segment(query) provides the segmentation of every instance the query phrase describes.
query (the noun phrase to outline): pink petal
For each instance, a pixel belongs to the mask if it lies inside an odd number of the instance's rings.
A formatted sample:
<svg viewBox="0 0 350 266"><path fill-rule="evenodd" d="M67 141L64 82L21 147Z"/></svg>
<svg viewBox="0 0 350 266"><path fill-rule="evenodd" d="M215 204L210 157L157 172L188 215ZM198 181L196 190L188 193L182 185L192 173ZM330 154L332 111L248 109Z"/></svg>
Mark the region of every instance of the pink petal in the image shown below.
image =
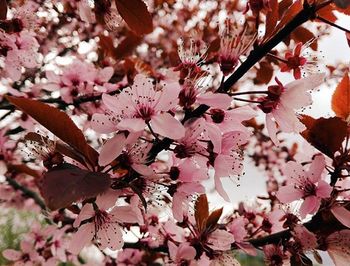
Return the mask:
<svg viewBox="0 0 350 266"><path fill-rule="evenodd" d="M98 160L98 162L100 166L104 166L108 164L118 157L121 153L126 143L126 138L124 134L125 133L120 133L108 140L103 144Z"/></svg>
<svg viewBox="0 0 350 266"><path fill-rule="evenodd" d="M230 107L232 101L231 97L226 94L217 93L215 94L210 92L208 93L202 94L197 97L197 102L200 104L205 104L211 107L216 108L222 109L226 109L229 107Z"/></svg>
<svg viewBox="0 0 350 266"><path fill-rule="evenodd" d="M312 214L316 212L319 208L320 204L320 200L315 196L308 196L310 197L306 197L306 198L302 204L300 209L299 211L302 218L305 218L307 214Z"/></svg>
<svg viewBox="0 0 350 266"><path fill-rule="evenodd" d="M5 258L11 261L16 261L20 259L22 255L22 253L16 250L11 249L7 249L3 251L2 254Z"/></svg>
<svg viewBox="0 0 350 266"><path fill-rule="evenodd" d="M323 180L320 180L318 183L317 189L316 191L316 195L321 198L329 198L333 189L330 185Z"/></svg>
<svg viewBox="0 0 350 266"><path fill-rule="evenodd" d="M123 237L122 232L120 226L116 223L103 223L99 229L96 234L96 239L98 240L100 249L103 249L108 248L112 250L118 250L122 248L124 243L123 241Z"/></svg>
<svg viewBox="0 0 350 266"><path fill-rule="evenodd" d="M97 114L93 114L91 124L91 128L95 131L102 134L106 133L111 133L117 131L116 123L112 121L110 116L104 114L100 114L96 113Z"/></svg>
<svg viewBox="0 0 350 266"><path fill-rule="evenodd" d="M231 243L235 242L234 241L234 239L233 235L228 232L227 231L218 229L211 233L207 241L211 248L215 250L219 250L223 251L228 250L231 248Z"/></svg>
<svg viewBox="0 0 350 266"><path fill-rule="evenodd" d="M92 206L92 204L85 204L82 208L78 216L74 222L73 225L74 227L78 227L82 221L86 220L94 216L95 214L95 212Z"/></svg>
<svg viewBox="0 0 350 266"><path fill-rule="evenodd" d="M185 260L192 260L195 258L196 254L196 250L191 246L187 243L186 242L181 244L180 245L177 251L177 261L179 261L179 262L184 259Z"/></svg>
<svg viewBox="0 0 350 266"><path fill-rule="evenodd" d="M221 177L220 177L215 174L214 179L215 184L215 188L218 193L225 201L230 202L230 199L228 195L224 189L221 181Z"/></svg>
<svg viewBox="0 0 350 266"><path fill-rule="evenodd" d="M331 211L333 214L337 219L340 222L345 226L349 228L350 228L350 212L345 208L341 206L336 206L332 208Z"/></svg>
<svg viewBox="0 0 350 266"><path fill-rule="evenodd" d="M155 107L156 111L167 111L175 107L178 102L178 96L181 89L177 81L172 83L166 84L161 92L161 93L159 101Z"/></svg>
<svg viewBox="0 0 350 266"><path fill-rule="evenodd" d="M286 186L280 187L276 195L279 200L283 203L289 203L302 198L304 194L301 190L295 189L294 185L290 185Z"/></svg>
<svg viewBox="0 0 350 266"><path fill-rule="evenodd" d="M269 135L273 143L277 146L279 146L280 143L278 139L277 138L277 128L276 124L272 119L272 115L271 113L266 115L266 127Z"/></svg>
<svg viewBox="0 0 350 266"><path fill-rule="evenodd" d="M95 230L94 224L92 223L88 223L83 225L79 227L79 229L72 237L70 244L69 243L68 251L75 255L78 255L83 248L90 243L94 236Z"/></svg>
<svg viewBox="0 0 350 266"><path fill-rule="evenodd" d="M307 170L308 177L311 182L316 183L320 178L324 170L326 165L324 156L322 155L316 155L313 160L308 171Z"/></svg>
<svg viewBox="0 0 350 266"><path fill-rule="evenodd" d="M183 202L185 201L186 197L186 195L182 193L177 192L173 195L172 204L172 211L174 219L178 221L178 222L182 222L183 220L184 211L183 206Z"/></svg>
<svg viewBox="0 0 350 266"><path fill-rule="evenodd" d="M184 127L178 120L168 113L163 113L153 117L151 120L151 125L154 132L166 137L176 140L181 139L185 134L185 129Z"/></svg>
<svg viewBox="0 0 350 266"><path fill-rule="evenodd" d="M147 177L148 176L153 176L155 173L152 168L146 165L142 164L132 164L131 167L137 172L142 175Z"/></svg>
<svg viewBox="0 0 350 266"><path fill-rule="evenodd" d="M114 74L114 70L113 67L106 67L104 68L99 72L98 77L99 81L106 82L108 82L113 75Z"/></svg>
<svg viewBox="0 0 350 266"><path fill-rule="evenodd" d="M117 206L119 207L114 207L110 214L112 220L115 221L126 223L137 223L142 224L143 222L142 218L140 219L142 216L140 209L136 208L133 208L129 206Z"/></svg>
<svg viewBox="0 0 350 266"><path fill-rule="evenodd" d="M144 120L140 118L127 118L129 119L124 119L116 126L121 130L126 130L132 132L139 132L144 130L146 124Z"/></svg>

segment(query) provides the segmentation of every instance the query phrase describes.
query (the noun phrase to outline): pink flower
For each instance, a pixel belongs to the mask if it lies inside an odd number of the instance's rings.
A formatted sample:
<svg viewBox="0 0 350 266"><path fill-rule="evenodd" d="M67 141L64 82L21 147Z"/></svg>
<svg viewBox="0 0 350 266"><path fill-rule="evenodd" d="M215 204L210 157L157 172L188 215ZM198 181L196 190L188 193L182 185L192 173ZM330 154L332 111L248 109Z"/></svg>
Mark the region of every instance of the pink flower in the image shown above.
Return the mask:
<svg viewBox="0 0 350 266"><path fill-rule="evenodd" d="M215 176L214 175L215 183L215 187L217 191L226 201L230 201L228 196L223 187L221 182L221 178L224 177L236 176L241 174L243 169L243 158L240 146L244 144L248 141L249 135L239 131L233 131L223 135L222 140L221 153L217 155L214 162Z"/></svg>
<svg viewBox="0 0 350 266"><path fill-rule="evenodd" d="M229 250L231 249L231 245L234 241L234 239L233 235L225 230L219 229L218 229L214 231L208 236L207 242L208 246L214 250L223 251Z"/></svg>
<svg viewBox="0 0 350 266"><path fill-rule="evenodd" d="M345 266L349 265L350 257L350 230L342 230L334 233L328 236L326 240L326 245L327 251L329 255L333 261L335 266Z"/></svg>
<svg viewBox="0 0 350 266"><path fill-rule="evenodd" d="M176 246L173 242L169 241L168 240L168 245L170 257L173 262L174 262L174 265L182 265L186 263L186 265L195 258L196 254L196 252L195 248L191 246L186 242L182 243L178 246Z"/></svg>
<svg viewBox="0 0 350 266"><path fill-rule="evenodd" d="M288 260L288 256L284 253L281 246L278 246L273 244L269 244L269 245L264 246L263 250L264 252L266 265L271 266L277 266L290 265Z"/></svg>
<svg viewBox="0 0 350 266"><path fill-rule="evenodd" d="M308 214L313 214L318 210L322 199L330 197L333 188L323 180L321 179L325 166L325 159L323 155L316 155L313 160L308 171L305 171L301 165L293 161L288 162L284 171L288 179L289 183L288 185L280 188L277 193L277 198L283 203L289 203L303 198L303 202L300 208L300 214L303 219Z"/></svg>
<svg viewBox="0 0 350 266"><path fill-rule="evenodd" d="M305 78L294 81L283 86L276 78L278 85L270 86L268 89L268 96L259 99L262 101L259 107L266 115L266 126L272 141L278 146L279 142L276 135L277 131L276 122L282 131L288 133L292 132L299 133L307 128L299 121L295 111L311 104L312 102L311 94L307 92L317 87L323 83L326 74L315 74Z"/></svg>
<svg viewBox="0 0 350 266"><path fill-rule="evenodd" d="M15 266L26 265L24 266L29 266L36 265L35 262L39 259L39 255L31 243L27 242L29 241L21 240L20 245L21 251L19 251L11 249L7 249L3 251L3 256L8 260L13 261Z"/></svg>
<svg viewBox="0 0 350 266"><path fill-rule="evenodd" d="M165 85L162 89L156 91L151 80L142 75L137 75L131 88L126 88L116 97L105 94L101 97L109 112L106 114L94 114L92 120L92 126L95 131L102 133L110 133L119 130L126 130L130 132L139 132L144 130L146 124L150 126L155 133L174 139L179 139L183 137L185 133L185 129L177 119L167 112L176 106L178 100L179 88L178 84L174 83Z"/></svg>
<svg viewBox="0 0 350 266"><path fill-rule="evenodd" d="M296 46L292 54L289 50L285 55L286 62L281 65L281 72L287 72L291 70L293 70L293 74L295 79L300 79L301 77L301 67L305 65L307 61L306 58L301 55L302 49L302 44L300 41Z"/></svg>
<svg viewBox="0 0 350 266"><path fill-rule="evenodd" d="M317 241L317 237L313 233L308 230L302 225L297 225L293 230L293 235L296 240L300 243L300 250L301 254L305 251L314 250L317 246L318 245Z"/></svg>
<svg viewBox="0 0 350 266"><path fill-rule="evenodd" d="M117 265L124 266L138 265L142 262L142 258L144 254L144 251L141 251L137 249L126 248L119 252L118 251L117 261Z"/></svg>
<svg viewBox="0 0 350 266"><path fill-rule="evenodd" d="M123 246L123 239L122 230L119 223L142 223L142 215L139 209L131 206L111 206L111 193L107 193L97 198L95 205L89 203L85 204L73 225L80 228L73 236L68 250L74 254L79 254L82 248L90 243L94 238L101 249L109 248L112 250L120 250ZM106 211L111 207L113 207L111 211ZM87 221L87 222L80 225L83 221ZM114 203L117 199L114 196Z"/></svg>
<svg viewBox="0 0 350 266"><path fill-rule="evenodd" d="M26 31L22 31L18 34L7 34L0 30L0 46L2 53L5 57L5 67L4 69L8 77L17 82L20 78L22 73L22 67L29 68L36 68L39 64L39 56L38 51L39 45L35 37L30 33Z"/></svg>

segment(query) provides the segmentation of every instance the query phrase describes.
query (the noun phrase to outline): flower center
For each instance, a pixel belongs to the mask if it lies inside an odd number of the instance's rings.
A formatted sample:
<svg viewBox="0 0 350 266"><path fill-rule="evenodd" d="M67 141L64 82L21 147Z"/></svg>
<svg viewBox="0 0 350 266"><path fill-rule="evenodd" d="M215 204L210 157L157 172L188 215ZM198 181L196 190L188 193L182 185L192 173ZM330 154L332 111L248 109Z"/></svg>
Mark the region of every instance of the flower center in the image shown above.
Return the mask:
<svg viewBox="0 0 350 266"><path fill-rule="evenodd" d="M141 118L147 122L151 120L151 118L154 114L154 110L151 106L143 104L140 104L138 107L138 109L135 115L136 118Z"/></svg>
<svg viewBox="0 0 350 266"><path fill-rule="evenodd" d="M110 220L110 219L107 212L103 210L97 210L94 217L94 223L96 228L96 232L105 224L109 222Z"/></svg>
<svg viewBox="0 0 350 266"><path fill-rule="evenodd" d="M305 183L304 190L305 196L317 195L316 194L316 188L315 184L314 184L310 182L306 184Z"/></svg>

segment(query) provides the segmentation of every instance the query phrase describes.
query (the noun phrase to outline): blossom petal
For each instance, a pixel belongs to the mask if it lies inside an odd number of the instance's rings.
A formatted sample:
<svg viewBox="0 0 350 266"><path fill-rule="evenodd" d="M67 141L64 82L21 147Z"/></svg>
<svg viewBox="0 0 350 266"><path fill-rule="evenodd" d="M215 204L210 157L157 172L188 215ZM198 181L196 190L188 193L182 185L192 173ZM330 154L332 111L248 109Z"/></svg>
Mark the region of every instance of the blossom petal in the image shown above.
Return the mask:
<svg viewBox="0 0 350 266"><path fill-rule="evenodd" d="M78 231L73 235L70 243L68 249L69 252L75 255L78 255L83 248L90 243L94 236L95 230L94 224L92 223L88 223L79 227Z"/></svg>
<svg viewBox="0 0 350 266"><path fill-rule="evenodd" d="M299 211L302 218L305 218L307 214L312 214L316 212L319 208L320 204L320 199L319 199L315 196L308 196L310 197L306 197L306 198L302 204L301 207Z"/></svg>
<svg viewBox="0 0 350 266"><path fill-rule="evenodd" d="M168 113L163 113L153 117L151 120L151 125L154 132L166 137L177 140L177 139L181 139L185 134L185 129L184 127L178 120Z"/></svg>
<svg viewBox="0 0 350 266"><path fill-rule="evenodd" d="M272 118L273 117L272 114L267 114L266 117L266 126L267 130L272 142L277 146L279 146L280 143L278 139L277 138L277 126L275 122Z"/></svg>
<svg viewBox="0 0 350 266"><path fill-rule="evenodd" d="M324 156L320 154L321 155L316 155L313 160L308 171L307 170L308 177L311 182L316 183L320 178L325 168L326 164Z"/></svg>
<svg viewBox="0 0 350 266"><path fill-rule="evenodd" d="M330 197L331 193L333 189L332 186L331 186L323 180L320 180L318 183L317 189L316 191L316 195L321 198L326 198Z"/></svg>
<svg viewBox="0 0 350 266"><path fill-rule="evenodd" d="M231 104L232 100L232 98L226 94L218 93L213 94L215 93L207 92L209 93L202 94L197 97L197 102L200 104L204 104L214 108L225 109L229 108Z"/></svg>
<svg viewBox="0 0 350 266"><path fill-rule="evenodd" d="M303 193L302 191L295 188L294 185L288 185L286 186L280 187L276 195L279 200L283 203L289 203L302 198L303 197Z"/></svg>
<svg viewBox="0 0 350 266"><path fill-rule="evenodd" d="M331 209L332 214L337 218L337 220L347 227L350 228L350 212L345 208L341 206L336 206Z"/></svg>
<svg viewBox="0 0 350 266"><path fill-rule="evenodd" d="M123 237L122 232L120 227L117 223L113 223L107 222L103 224L102 224L96 234L96 239L98 240L100 249L110 248L112 250L118 250L122 248L124 243L123 241Z"/></svg>
<svg viewBox="0 0 350 266"><path fill-rule="evenodd" d="M224 189L222 184L221 177L220 177L216 175L214 176L215 188L218 193L225 201L230 202L230 199L228 195Z"/></svg>
<svg viewBox="0 0 350 266"><path fill-rule="evenodd" d="M91 126L93 130L99 133L111 133L117 131L116 123L114 123L110 116L104 114L100 114L96 113L97 114L93 114L91 122Z"/></svg>
<svg viewBox="0 0 350 266"><path fill-rule="evenodd" d="M132 132L139 132L143 130L144 130L146 124L144 120L140 118L127 118L129 119L124 119L119 123L117 127L121 130L126 130Z"/></svg>
<svg viewBox="0 0 350 266"><path fill-rule="evenodd" d="M7 249L3 251L2 254L6 259L12 261L16 261L20 259L22 255L22 253L16 250L11 249Z"/></svg>
<svg viewBox="0 0 350 266"><path fill-rule="evenodd" d="M125 133L120 133L108 140L103 144L98 160L98 162L100 166L104 166L108 164L118 157L121 153L126 142L126 138L124 134Z"/></svg>

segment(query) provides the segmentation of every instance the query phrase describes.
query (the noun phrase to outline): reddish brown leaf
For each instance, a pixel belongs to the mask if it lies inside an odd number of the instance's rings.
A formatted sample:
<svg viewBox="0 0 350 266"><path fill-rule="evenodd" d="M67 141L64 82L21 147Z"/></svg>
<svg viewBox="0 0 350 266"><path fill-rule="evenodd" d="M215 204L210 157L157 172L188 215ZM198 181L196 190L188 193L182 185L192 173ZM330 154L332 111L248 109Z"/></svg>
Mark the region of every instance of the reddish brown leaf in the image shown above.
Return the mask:
<svg viewBox="0 0 350 266"><path fill-rule="evenodd" d="M209 216L206 222L206 228L212 228L216 226L222 214L223 208L219 208L221 209L218 209L212 212Z"/></svg>
<svg viewBox="0 0 350 266"><path fill-rule="evenodd" d="M300 42L305 43L309 41L315 37L313 33L307 29L301 26L300 26L293 31L291 35L291 39L293 39L296 43ZM310 45L311 48L316 51L318 47L317 41L313 41Z"/></svg>
<svg viewBox="0 0 350 266"><path fill-rule="evenodd" d="M280 19L289 8L293 3L293 0L283 0L279 3L278 10L279 17Z"/></svg>
<svg viewBox="0 0 350 266"><path fill-rule="evenodd" d="M39 171L35 170L24 164L8 164L7 166L9 171L13 171L20 174L21 173L23 173L33 177L36 179L40 179L41 175Z"/></svg>
<svg viewBox="0 0 350 266"><path fill-rule="evenodd" d="M277 25L274 30L270 36L276 33L280 30L290 21L294 18L296 14L302 10L303 6L301 1L296 1L285 11L280 21Z"/></svg>
<svg viewBox="0 0 350 266"><path fill-rule="evenodd" d="M99 36L99 43L100 47L103 52L104 56L107 56L114 57L114 52L115 48L114 47L112 38L110 36L106 36L101 34Z"/></svg>
<svg viewBox="0 0 350 266"><path fill-rule="evenodd" d="M153 23L151 15L148 11L145 3L141 0L115 0L118 11L129 27L129 28L137 34L140 35L151 33L153 30Z"/></svg>
<svg viewBox="0 0 350 266"><path fill-rule="evenodd" d="M41 193L48 207L53 210L67 207L74 202L94 197L106 191L110 185L110 180L109 175L105 173L93 172L87 171L70 164L63 164L53 168L44 175L41 187Z"/></svg>
<svg viewBox="0 0 350 266"><path fill-rule="evenodd" d="M276 0L272 0L269 2L271 10L266 14L266 20L265 25L266 23L265 35L264 39L265 39L270 36L271 36L271 34L274 30L279 18L279 14L278 1Z"/></svg>
<svg viewBox="0 0 350 266"><path fill-rule="evenodd" d="M6 20L7 16L7 1L5 0L0 0L0 20Z"/></svg>
<svg viewBox="0 0 350 266"><path fill-rule="evenodd" d="M320 151L325 154L331 158L333 158L335 152L340 150L342 143L347 135L347 126L346 122L341 119L337 117L327 118L323 118L315 119L309 116L303 115L300 121L308 128L300 134L312 145Z"/></svg>
<svg viewBox="0 0 350 266"><path fill-rule="evenodd" d="M348 73L346 73L341 81L338 85L332 97L332 108L335 113L337 117L344 118L342 119L347 120L349 118L350 112L350 84L349 77Z"/></svg>
<svg viewBox="0 0 350 266"><path fill-rule="evenodd" d="M198 230L201 231L203 231L206 227L206 222L209 215L209 208L207 198L205 194L202 194L197 200L195 204L195 218Z"/></svg>
<svg viewBox="0 0 350 266"><path fill-rule="evenodd" d="M124 58L132 53L134 49L138 46L141 41L141 38L130 32L129 32L126 37L125 37L114 51L114 58L117 60L123 59Z"/></svg>
<svg viewBox="0 0 350 266"><path fill-rule="evenodd" d="M82 132L74 123L67 114L53 107L39 101L34 100L25 98L19 98L10 96L6 96L7 100L13 104L18 108L33 118L59 138L77 151L87 159L89 163L93 166L97 165L98 154L92 147L88 145L84 136Z"/></svg>
<svg viewBox="0 0 350 266"><path fill-rule="evenodd" d="M254 80L254 83L257 84L265 84L269 83L273 76L274 71L272 66L269 62L263 61L260 64L260 68L257 70L256 77Z"/></svg>
<svg viewBox="0 0 350 266"><path fill-rule="evenodd" d="M348 45L350 48L350 33L345 33L346 35Z"/></svg>
<svg viewBox="0 0 350 266"><path fill-rule="evenodd" d="M350 6L350 1L348 0L334 0L334 4L339 8L341 9L345 9Z"/></svg>

